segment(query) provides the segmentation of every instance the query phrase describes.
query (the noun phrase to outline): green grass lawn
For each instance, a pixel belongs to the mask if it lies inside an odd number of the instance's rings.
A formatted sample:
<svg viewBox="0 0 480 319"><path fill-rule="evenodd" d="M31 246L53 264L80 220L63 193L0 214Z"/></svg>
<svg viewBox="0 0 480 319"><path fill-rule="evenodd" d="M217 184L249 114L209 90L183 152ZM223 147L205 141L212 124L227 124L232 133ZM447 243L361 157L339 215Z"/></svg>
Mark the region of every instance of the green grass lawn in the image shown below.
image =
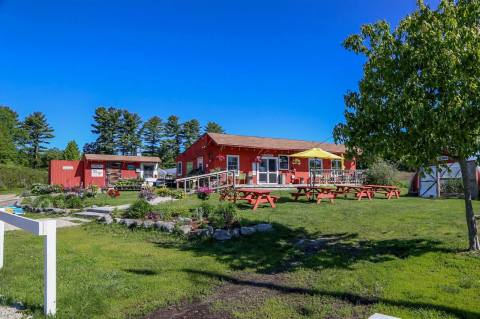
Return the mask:
<svg viewBox="0 0 480 319"><path fill-rule="evenodd" d="M97 205L98 206L116 206L125 204L129 204L135 201L138 197L138 191L121 191L120 196L116 198L112 198L105 194L99 194L94 198L86 198L84 202L85 206Z"/></svg>
<svg viewBox="0 0 480 319"><path fill-rule="evenodd" d="M282 193L277 208L261 208L254 212L240 205L240 213L246 222L269 222L274 224L275 232L254 235L225 242L192 242L153 231L129 231L120 227L94 224L58 231L58 318L117 318L136 318L162 307L215 293L217 286L223 283L235 283L244 276L278 275L281 280L268 288L272 293L246 301L216 303L218 308L240 318L365 318L376 311L404 318L480 318L480 257L463 251L467 244L463 200L431 200L403 197L399 200L376 199L372 201L338 200L335 205L291 201L286 193ZM5 303L21 300L36 316L41 317L43 272L42 241L23 232L9 232L6 236L5 268L0 272L0 299ZM329 237L329 244L318 251L304 253L293 244L302 237L314 238ZM192 196L168 205L186 207L198 204L198 200ZM217 202L215 195L210 201Z"/></svg>

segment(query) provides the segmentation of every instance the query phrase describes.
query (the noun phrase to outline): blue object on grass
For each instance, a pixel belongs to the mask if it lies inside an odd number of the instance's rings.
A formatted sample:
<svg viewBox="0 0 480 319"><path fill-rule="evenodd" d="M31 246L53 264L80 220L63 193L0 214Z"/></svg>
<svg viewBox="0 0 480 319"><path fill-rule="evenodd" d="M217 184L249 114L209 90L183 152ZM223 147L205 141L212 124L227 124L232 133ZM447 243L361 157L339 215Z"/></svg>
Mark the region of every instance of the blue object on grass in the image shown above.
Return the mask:
<svg viewBox="0 0 480 319"><path fill-rule="evenodd" d="M13 206L5 206L7 207L3 207L1 208L5 208L7 212L10 212L16 215L23 215L24 213L23 209L19 207Z"/></svg>

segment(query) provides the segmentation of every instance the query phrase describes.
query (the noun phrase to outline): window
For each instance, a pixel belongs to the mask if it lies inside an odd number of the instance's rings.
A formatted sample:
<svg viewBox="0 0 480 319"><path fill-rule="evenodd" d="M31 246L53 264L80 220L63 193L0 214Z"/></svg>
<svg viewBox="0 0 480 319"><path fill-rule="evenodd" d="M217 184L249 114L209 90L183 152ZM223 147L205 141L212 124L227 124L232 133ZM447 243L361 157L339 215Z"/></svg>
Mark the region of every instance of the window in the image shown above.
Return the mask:
<svg viewBox="0 0 480 319"><path fill-rule="evenodd" d="M177 173L176 171L177 175L177 176L181 176L183 175L182 170L182 162L177 162L177 168L176 166Z"/></svg>
<svg viewBox="0 0 480 319"><path fill-rule="evenodd" d="M342 169L341 160L332 160L331 165L333 170L334 169Z"/></svg>
<svg viewBox="0 0 480 319"><path fill-rule="evenodd" d="M127 164L127 170L136 170L136 166L133 164Z"/></svg>
<svg viewBox="0 0 480 319"><path fill-rule="evenodd" d="M227 155L227 170L234 170L237 175L239 172L239 155Z"/></svg>
<svg viewBox="0 0 480 319"><path fill-rule="evenodd" d="M279 169L282 170L288 170L289 168L289 157L284 155L279 155Z"/></svg>
<svg viewBox="0 0 480 319"><path fill-rule="evenodd" d="M153 165L143 165L143 178L154 178L154 174L155 166Z"/></svg>
<svg viewBox="0 0 480 319"><path fill-rule="evenodd" d="M322 159L315 159L311 158L310 160L309 158L309 170L312 174L315 169L315 174L320 174L323 167L323 163Z"/></svg>
<svg viewBox="0 0 480 319"><path fill-rule="evenodd" d="M192 172L193 170L193 163L194 162L190 161L186 163L186 174L188 174Z"/></svg>

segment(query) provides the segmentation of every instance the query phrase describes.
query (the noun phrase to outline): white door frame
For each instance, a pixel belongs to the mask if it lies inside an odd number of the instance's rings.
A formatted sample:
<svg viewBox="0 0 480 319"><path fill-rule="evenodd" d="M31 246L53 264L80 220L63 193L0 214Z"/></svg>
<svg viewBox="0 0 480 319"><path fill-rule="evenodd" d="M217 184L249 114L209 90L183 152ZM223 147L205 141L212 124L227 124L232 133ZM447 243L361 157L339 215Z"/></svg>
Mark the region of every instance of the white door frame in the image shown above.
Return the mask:
<svg viewBox="0 0 480 319"><path fill-rule="evenodd" d="M268 156L264 157L262 157L261 160L267 160L267 172L261 172L260 171L260 163L257 164L257 184L268 185L278 184L279 169L278 164L279 164L278 157ZM269 169L270 169L268 160L269 160L272 159L276 160L276 171L269 171ZM277 177L275 182L273 183L269 183L269 174L275 172ZM267 182L260 182L260 173L264 174L266 173L267 175Z"/></svg>

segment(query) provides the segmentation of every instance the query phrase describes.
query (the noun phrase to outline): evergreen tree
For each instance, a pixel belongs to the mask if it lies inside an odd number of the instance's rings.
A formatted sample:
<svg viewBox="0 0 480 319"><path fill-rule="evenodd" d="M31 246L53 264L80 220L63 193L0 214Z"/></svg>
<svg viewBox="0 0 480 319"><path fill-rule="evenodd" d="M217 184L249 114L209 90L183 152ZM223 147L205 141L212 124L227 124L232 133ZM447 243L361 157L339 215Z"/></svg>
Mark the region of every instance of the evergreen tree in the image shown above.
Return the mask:
<svg viewBox="0 0 480 319"><path fill-rule="evenodd" d="M147 155L153 156L157 156L160 152L160 146L161 139L163 135L163 125L162 120L158 116L154 116L144 123L142 130L143 141L144 146L143 153Z"/></svg>
<svg viewBox="0 0 480 319"><path fill-rule="evenodd" d="M116 148L118 141L118 132L120 127L121 111L117 109L112 107L108 108L102 107L98 107L95 111L94 120L95 124L92 124L92 133L97 134L98 136L95 142L96 148L96 153L105 154L115 154Z"/></svg>
<svg viewBox="0 0 480 319"><path fill-rule="evenodd" d="M225 131L222 126L221 127L218 123L211 121L209 121L206 126L204 130L205 133L218 133L225 134Z"/></svg>
<svg viewBox="0 0 480 319"><path fill-rule="evenodd" d="M44 150L40 155L40 162L38 167L42 168L46 168L49 167L51 159L52 160L59 160L64 159L64 153L63 151L59 149L54 147L55 148L49 148Z"/></svg>
<svg viewBox="0 0 480 319"><path fill-rule="evenodd" d="M161 141L160 150L160 157L162 164L163 167L167 168L171 168L175 167L176 163L176 158L178 154L174 151L176 150L175 145L175 141L172 139L165 139Z"/></svg>
<svg viewBox="0 0 480 319"><path fill-rule="evenodd" d="M174 115L169 116L165 125L164 131L168 141L164 141L162 144L162 149L165 150L165 146L167 145L172 148L171 154L173 154L173 163L180 152L182 144L183 139L182 138L182 128L179 122L179 118Z"/></svg>
<svg viewBox="0 0 480 319"><path fill-rule="evenodd" d="M40 112L35 112L30 115L26 117L22 124L22 128L25 132L24 143L26 150L29 156L30 163L33 168L37 168L40 163L40 159L39 154L45 149L44 144L49 144L48 140L54 137L53 133L53 129L47 122L44 114Z"/></svg>
<svg viewBox="0 0 480 319"><path fill-rule="evenodd" d="M98 148L98 146L96 142L91 142L93 143L85 143L83 147L83 154L95 154L99 153Z"/></svg>
<svg viewBox="0 0 480 319"><path fill-rule="evenodd" d="M194 119L193 119L183 123L181 131L183 142L184 149L186 149L192 145L199 138L200 134L200 124L198 120Z"/></svg>
<svg viewBox="0 0 480 319"><path fill-rule="evenodd" d="M81 155L77 143L73 140L67 144L67 145L63 153L63 159L68 160L80 160Z"/></svg>
<svg viewBox="0 0 480 319"><path fill-rule="evenodd" d="M12 163L17 162L18 156L17 145L19 141L21 136L20 123L18 119L18 114L14 111L8 107L4 106L0 106L0 163Z"/></svg>
<svg viewBox="0 0 480 319"><path fill-rule="evenodd" d="M131 113L126 110L121 110L121 114L119 127L118 134L118 142L117 146L119 151L122 155L136 155L138 150L141 146L141 127L142 121L139 115L135 113Z"/></svg>

